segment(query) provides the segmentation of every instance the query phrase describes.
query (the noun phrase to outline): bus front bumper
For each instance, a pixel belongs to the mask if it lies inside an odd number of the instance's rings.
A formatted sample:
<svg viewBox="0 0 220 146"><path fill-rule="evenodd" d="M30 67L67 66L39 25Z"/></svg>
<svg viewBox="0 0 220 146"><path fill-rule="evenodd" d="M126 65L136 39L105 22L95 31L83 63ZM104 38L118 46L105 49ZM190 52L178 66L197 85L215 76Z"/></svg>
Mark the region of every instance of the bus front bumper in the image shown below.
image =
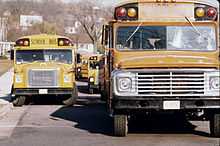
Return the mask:
<svg viewBox="0 0 220 146"><path fill-rule="evenodd" d="M125 110L175 110L194 109L220 109L220 97L216 96L217 97L193 97L187 98L189 97L179 98L174 98L166 97L168 98L157 97L153 98L139 97L114 97L112 100L112 105L114 109Z"/></svg>
<svg viewBox="0 0 220 146"><path fill-rule="evenodd" d="M27 89L14 89L12 94L15 95L25 95L23 96L28 95L71 95L73 93L73 89L71 88L57 88L41 89L34 89L36 88L32 89L31 88Z"/></svg>

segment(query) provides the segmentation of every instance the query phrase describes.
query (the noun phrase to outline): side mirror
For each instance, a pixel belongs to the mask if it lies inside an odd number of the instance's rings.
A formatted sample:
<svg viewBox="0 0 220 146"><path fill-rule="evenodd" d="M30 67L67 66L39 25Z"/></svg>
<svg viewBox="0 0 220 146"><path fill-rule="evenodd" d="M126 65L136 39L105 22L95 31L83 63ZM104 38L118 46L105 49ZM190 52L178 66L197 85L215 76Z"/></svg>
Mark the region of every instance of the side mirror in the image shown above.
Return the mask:
<svg viewBox="0 0 220 146"><path fill-rule="evenodd" d="M11 50L10 53L10 59L13 60L14 60L14 50Z"/></svg>
<svg viewBox="0 0 220 146"><path fill-rule="evenodd" d="M102 43L100 44L104 45L108 45L109 35L109 25L103 25L102 32Z"/></svg>

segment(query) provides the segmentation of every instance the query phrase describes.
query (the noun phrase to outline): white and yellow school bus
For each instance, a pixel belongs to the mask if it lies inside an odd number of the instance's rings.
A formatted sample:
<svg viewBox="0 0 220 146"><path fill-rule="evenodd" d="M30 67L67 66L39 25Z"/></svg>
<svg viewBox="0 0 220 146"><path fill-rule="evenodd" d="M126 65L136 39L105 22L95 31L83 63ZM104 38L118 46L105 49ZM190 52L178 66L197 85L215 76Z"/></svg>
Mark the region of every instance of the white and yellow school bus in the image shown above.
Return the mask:
<svg viewBox="0 0 220 146"><path fill-rule="evenodd" d="M48 95L55 96L59 95L65 105L73 105L76 100L77 94L77 89L75 79L75 57L76 51L72 44L71 40L66 37L55 35L50 35L42 34L40 35L34 35L26 36L19 38L16 42L14 52L14 79L12 91L13 97L13 104L16 106L21 106L25 103L25 99L35 95L39 98L44 95Z"/></svg>
<svg viewBox="0 0 220 146"><path fill-rule="evenodd" d="M103 54L94 54L89 57L88 64L88 89L89 93L93 94L95 90L99 92L100 87L101 83L100 85L101 80L103 80L103 78L101 78L101 77L104 72L103 73L104 68L102 66L102 62L104 61L104 57Z"/></svg>
<svg viewBox="0 0 220 146"><path fill-rule="evenodd" d="M105 96L110 113L114 118L114 127L115 135L122 136L126 136L128 127L128 118L137 113L172 112L185 113L191 118L195 118L206 119L210 121L210 131L213 136L220 137L220 101L219 44L219 2L216 0L132 0L119 4L115 9L114 13L115 19L111 21L104 27L102 43L106 56L105 81L102 86L101 94Z"/></svg>

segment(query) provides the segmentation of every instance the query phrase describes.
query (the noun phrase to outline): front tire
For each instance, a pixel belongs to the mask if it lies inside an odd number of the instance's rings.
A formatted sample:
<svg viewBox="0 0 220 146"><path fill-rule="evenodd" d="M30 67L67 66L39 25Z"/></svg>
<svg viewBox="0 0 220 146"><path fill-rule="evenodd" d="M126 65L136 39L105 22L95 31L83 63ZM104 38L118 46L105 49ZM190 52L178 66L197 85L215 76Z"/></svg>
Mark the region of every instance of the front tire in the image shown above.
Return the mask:
<svg viewBox="0 0 220 146"><path fill-rule="evenodd" d="M15 99L14 98L12 102L14 106L20 107L24 105L26 100L26 97L24 96L16 96Z"/></svg>
<svg viewBox="0 0 220 146"><path fill-rule="evenodd" d="M214 114L212 118L210 120L210 130L211 136L220 138L220 114Z"/></svg>
<svg viewBox="0 0 220 146"><path fill-rule="evenodd" d="M127 136L128 130L128 117L125 115L115 115L114 118L114 135L116 136L123 137Z"/></svg>

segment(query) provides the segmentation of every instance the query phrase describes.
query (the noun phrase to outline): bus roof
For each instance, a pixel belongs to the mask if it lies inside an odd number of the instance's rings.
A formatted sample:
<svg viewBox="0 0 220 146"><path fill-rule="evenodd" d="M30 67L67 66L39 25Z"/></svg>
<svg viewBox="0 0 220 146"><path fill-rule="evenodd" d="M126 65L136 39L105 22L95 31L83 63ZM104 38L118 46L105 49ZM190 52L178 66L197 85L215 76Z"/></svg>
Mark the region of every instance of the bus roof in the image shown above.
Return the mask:
<svg viewBox="0 0 220 146"><path fill-rule="evenodd" d="M23 36L17 39L30 38L36 39L39 38L65 38L70 39L67 37L58 35L44 34L37 34L33 35Z"/></svg>
<svg viewBox="0 0 220 146"><path fill-rule="evenodd" d="M176 0L177 4L179 1L179 3L183 2L196 3L200 3L205 4L219 8L219 4L218 0ZM116 7L130 3L143 3L152 2L156 2L156 0L126 0L122 2L116 4Z"/></svg>

